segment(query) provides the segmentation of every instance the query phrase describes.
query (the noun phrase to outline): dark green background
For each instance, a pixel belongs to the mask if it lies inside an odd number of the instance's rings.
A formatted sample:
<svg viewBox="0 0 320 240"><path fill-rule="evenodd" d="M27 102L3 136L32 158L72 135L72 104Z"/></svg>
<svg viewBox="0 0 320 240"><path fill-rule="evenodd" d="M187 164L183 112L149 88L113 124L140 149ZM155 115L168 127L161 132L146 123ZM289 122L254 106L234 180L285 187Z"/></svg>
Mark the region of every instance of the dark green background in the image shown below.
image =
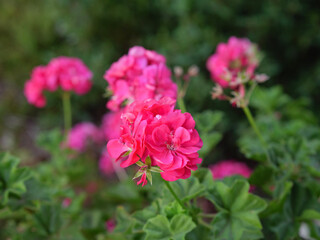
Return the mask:
<svg viewBox="0 0 320 240"><path fill-rule="evenodd" d="M79 0L75 1L59 0L33 0L29 1L19 0L0 0L0 149L11 150L19 148L19 154L35 151L32 139L40 130L63 126L61 115L62 111L59 93L47 94L48 104L44 109L38 109L28 104L23 94L23 86L34 66L48 63L51 58L61 55L80 57L94 73L94 85L90 93L82 97L72 96L74 123L85 120L89 120L99 123L102 115L106 112L103 94L107 85L102 76L111 63L127 52L132 45L141 45L149 49L153 49L165 55L169 66L179 65L186 68L194 63L200 67L200 76L191 83L192 91L188 92L186 102L188 110L194 113L206 109L219 109L225 112L226 134L223 140L227 149L221 151L228 153L233 146L234 138L233 130L243 116L241 112L233 108L228 104L210 100L210 91L213 85L205 66L206 59L214 52L217 44L222 41L226 41L231 36L246 37L258 44L265 57L258 72L264 72L272 78L265 86L281 84L285 92L294 98L305 97L310 101L310 108L319 115L320 90L320 1L312 1L279 1L209 0L160 0L152 1L142 0L134 1L116 0L112 1L102 0ZM221 154L226 157L232 154Z"/></svg>

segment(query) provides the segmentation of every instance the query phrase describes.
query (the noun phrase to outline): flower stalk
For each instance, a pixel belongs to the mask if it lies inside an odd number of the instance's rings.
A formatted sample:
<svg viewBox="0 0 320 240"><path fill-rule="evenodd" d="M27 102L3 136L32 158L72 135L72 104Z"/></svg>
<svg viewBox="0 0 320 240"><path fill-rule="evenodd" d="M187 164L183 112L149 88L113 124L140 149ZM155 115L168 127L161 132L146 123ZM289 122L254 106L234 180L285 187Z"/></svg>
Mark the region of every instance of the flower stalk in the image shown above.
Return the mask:
<svg viewBox="0 0 320 240"><path fill-rule="evenodd" d="M266 159L267 157L268 162L270 162L270 158L268 152L268 148L267 144L262 136L262 135L258 127L257 126L255 121L252 115L250 110L247 106L243 106L242 108L251 126L258 137L265 151Z"/></svg>
<svg viewBox="0 0 320 240"><path fill-rule="evenodd" d="M71 105L70 96L70 92L66 91L64 91L62 95L63 106L64 118L64 124L66 137L72 125L72 116Z"/></svg>
<svg viewBox="0 0 320 240"><path fill-rule="evenodd" d="M168 189L172 195L182 208L189 212L189 210L183 203L176 194L172 188L169 182L168 182L164 180L163 181Z"/></svg>

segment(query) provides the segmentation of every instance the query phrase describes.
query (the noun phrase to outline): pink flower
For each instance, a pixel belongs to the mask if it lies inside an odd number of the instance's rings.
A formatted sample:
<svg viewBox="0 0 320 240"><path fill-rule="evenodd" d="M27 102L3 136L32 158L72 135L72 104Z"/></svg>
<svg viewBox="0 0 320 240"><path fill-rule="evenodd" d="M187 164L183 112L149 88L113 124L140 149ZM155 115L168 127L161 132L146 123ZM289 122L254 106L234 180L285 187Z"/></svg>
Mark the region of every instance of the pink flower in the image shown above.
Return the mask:
<svg viewBox="0 0 320 240"><path fill-rule="evenodd" d="M72 128L68 135L68 137L66 145L71 149L81 152L85 151L86 147L91 140L93 143L100 144L103 142L103 136L98 128L93 124L89 122L84 122L76 125Z"/></svg>
<svg viewBox="0 0 320 240"><path fill-rule="evenodd" d="M153 51L147 50L139 46L135 46L130 49L128 55L125 55L116 62L111 65L110 69L106 71L104 77L109 84L109 89L113 94L106 106L111 110L116 111L120 109L122 105L126 100L129 104L137 100L142 101L150 98L159 100L161 98L165 96L175 99L177 94L177 85L171 81L171 71L165 66L165 57Z"/></svg>
<svg viewBox="0 0 320 240"><path fill-rule="evenodd" d="M240 175L246 178L249 178L252 172L252 170L244 163L233 160L224 160L208 167L211 171L214 179L221 179L234 175Z"/></svg>
<svg viewBox="0 0 320 240"><path fill-rule="evenodd" d="M39 66L34 69L31 75L31 79L26 82L24 90L25 95L29 103L34 105L38 107L45 107L46 101L42 91L56 91L60 87L65 91L73 91L77 94L81 95L87 93L90 89L92 85L91 78L92 78L92 74L88 68L84 64L80 59L67 57L59 57L51 60L47 66Z"/></svg>
<svg viewBox="0 0 320 240"><path fill-rule="evenodd" d="M70 198L64 198L62 204L63 207L65 208L69 207L72 202L72 199Z"/></svg>
<svg viewBox="0 0 320 240"><path fill-rule="evenodd" d="M112 233L115 227L116 227L116 223L115 223L114 219L110 219L106 221L105 224L106 230L111 233L111 231Z"/></svg>
<svg viewBox="0 0 320 240"><path fill-rule="evenodd" d="M164 179L168 181L174 181L180 178L187 179L191 174L191 170L197 170L197 164L201 163L201 160L198 156L198 152L202 146L202 142L197 131L195 129L195 123L192 117L189 113L183 113L179 110L176 110L149 125L146 131L147 147L150 155L163 172L161 174Z"/></svg>
<svg viewBox="0 0 320 240"><path fill-rule="evenodd" d="M137 185L142 184L142 187L146 185L147 183L147 177L146 172L144 172L141 177L141 178L137 183Z"/></svg>
<svg viewBox="0 0 320 240"><path fill-rule="evenodd" d="M25 85L24 89L24 93L29 103L34 105L37 107L44 107L46 103L46 100L43 94L43 92L46 87L46 67L42 66L39 66L33 69L31 76L31 79L26 82Z"/></svg>
<svg viewBox="0 0 320 240"><path fill-rule="evenodd" d="M120 131L121 131L120 127L122 122L121 117L124 111L120 110L121 111L107 113L103 116L102 125L102 131L104 132L105 138L106 140L118 138L120 137Z"/></svg>
<svg viewBox="0 0 320 240"><path fill-rule="evenodd" d="M115 159L111 158L111 157L108 152L106 148L102 151L102 153L99 160L99 168L101 171L103 173L108 176L115 172L115 170L114 168L119 166L119 162L115 162Z"/></svg>
<svg viewBox="0 0 320 240"><path fill-rule="evenodd" d="M84 64L80 59L67 57L61 57L55 58L50 61L47 68L47 85L48 89L54 91L60 86L65 91L73 91L80 95L87 93L90 89L92 85L91 78L92 78L92 74L88 68Z"/></svg>
<svg viewBox="0 0 320 240"><path fill-rule="evenodd" d="M119 139L113 139L108 142L107 147L110 156L118 160L122 160L120 167L127 167L140 161L144 162L149 155L151 162L151 166L145 165L148 169L152 166L157 166L161 171L161 176L168 181L174 181L181 178L189 178L192 170L197 170L197 165L203 160L199 158L198 152L202 146L202 142L197 131L195 129L195 123L192 117L189 113L183 113L179 110L174 110L174 105L175 101L170 98L163 98L158 101L153 99L146 100L141 102L139 101L133 103L126 108L126 112L122 116L121 134ZM147 175L144 173L138 183L146 184Z"/></svg>
<svg viewBox="0 0 320 240"><path fill-rule="evenodd" d="M207 63L207 67L211 74L212 79L223 88L229 88L236 89L242 83L239 80L239 74L245 74L249 79L253 79L255 70L258 65L258 61L256 51L256 45L251 43L248 39L243 39L234 37L230 37L227 43L220 43L217 48L216 53L209 57Z"/></svg>

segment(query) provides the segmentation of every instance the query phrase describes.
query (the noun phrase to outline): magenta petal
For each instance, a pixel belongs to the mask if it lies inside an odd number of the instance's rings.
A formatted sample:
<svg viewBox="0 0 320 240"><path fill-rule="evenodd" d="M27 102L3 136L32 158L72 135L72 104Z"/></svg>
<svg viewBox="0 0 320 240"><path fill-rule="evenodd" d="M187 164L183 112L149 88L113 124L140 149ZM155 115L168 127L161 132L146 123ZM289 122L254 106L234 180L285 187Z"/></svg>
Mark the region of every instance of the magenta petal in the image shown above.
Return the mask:
<svg viewBox="0 0 320 240"><path fill-rule="evenodd" d="M118 159L124 154L131 149L126 146L126 145L122 143L117 139L113 139L108 142L107 147L108 152L112 158Z"/></svg>
<svg viewBox="0 0 320 240"><path fill-rule="evenodd" d="M178 127L175 132L175 133L174 137L180 140L180 144L181 144L190 140L191 137L189 132L184 128L182 127Z"/></svg>
<svg viewBox="0 0 320 240"><path fill-rule="evenodd" d="M162 152L155 155L154 154L154 158L162 164L171 164L173 160L173 158L172 154L170 150L167 149Z"/></svg>
<svg viewBox="0 0 320 240"><path fill-rule="evenodd" d="M163 144L167 141L168 141L168 136L170 132L170 130L167 125L162 125L160 126L155 128L152 133L152 139L154 143L158 145Z"/></svg>
<svg viewBox="0 0 320 240"><path fill-rule="evenodd" d="M172 171L170 172L161 172L161 176L164 180L169 181L176 181L177 179L177 178L174 172Z"/></svg>

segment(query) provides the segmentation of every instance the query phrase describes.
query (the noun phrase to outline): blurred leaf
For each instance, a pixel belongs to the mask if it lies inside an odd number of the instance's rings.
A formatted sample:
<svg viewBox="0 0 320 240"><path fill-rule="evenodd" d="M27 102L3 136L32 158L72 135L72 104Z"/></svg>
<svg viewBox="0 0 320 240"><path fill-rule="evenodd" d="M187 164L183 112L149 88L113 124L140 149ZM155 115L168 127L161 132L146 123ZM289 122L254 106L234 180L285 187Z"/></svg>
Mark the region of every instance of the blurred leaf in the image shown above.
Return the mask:
<svg viewBox="0 0 320 240"><path fill-rule="evenodd" d="M249 189L249 184L244 180L235 179L233 184L229 186L220 181L215 181L213 190L209 190L207 198L214 203L215 207L218 209L218 213L212 223L214 239L232 239L236 240L245 239L249 240L252 239L260 239L262 235L261 231L262 227L258 215L262 211L266 208L266 204L264 200L254 195L248 193Z"/></svg>
<svg viewBox="0 0 320 240"><path fill-rule="evenodd" d="M44 204L46 205L42 205L39 211L35 213L34 217L38 223L40 229L42 229L45 234L50 236L51 235L57 232L60 228L62 224L61 211L61 205L50 205Z"/></svg>
<svg viewBox="0 0 320 240"><path fill-rule="evenodd" d="M0 156L0 201L1 205L6 205L11 197L20 197L25 191L26 193L25 181L31 177L31 171L26 168L18 168L19 160L8 153L2 153Z"/></svg>
<svg viewBox="0 0 320 240"><path fill-rule="evenodd" d="M143 229L146 233L146 240L169 240L173 239L177 240L181 240L185 239L185 235L197 226L192 222L192 218L184 214L178 214L173 217L170 222L164 215L159 215L153 218L149 219Z"/></svg>
<svg viewBox="0 0 320 240"><path fill-rule="evenodd" d="M178 197L184 202L197 197L204 194L205 190L205 186L201 185L198 179L194 177L190 177L187 179L180 179L176 181L172 182L170 182L170 184L172 188ZM167 201L169 199L174 200L173 196L172 195L167 188L164 188L163 193L164 196L166 196L165 200Z"/></svg>

